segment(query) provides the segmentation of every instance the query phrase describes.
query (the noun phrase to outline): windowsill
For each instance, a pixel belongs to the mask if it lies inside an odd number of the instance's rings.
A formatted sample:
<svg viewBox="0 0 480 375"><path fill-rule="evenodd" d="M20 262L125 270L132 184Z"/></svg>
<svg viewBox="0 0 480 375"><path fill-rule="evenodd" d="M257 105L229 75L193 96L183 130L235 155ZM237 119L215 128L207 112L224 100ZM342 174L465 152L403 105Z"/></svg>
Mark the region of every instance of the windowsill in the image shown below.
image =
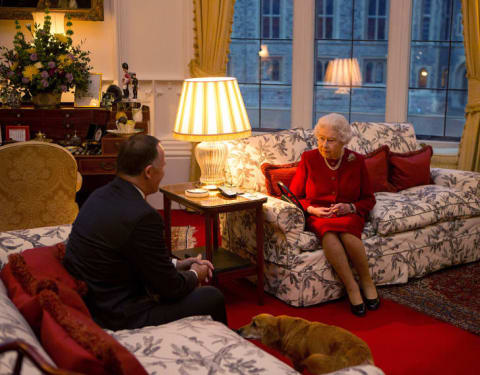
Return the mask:
<svg viewBox="0 0 480 375"><path fill-rule="evenodd" d="M438 141L428 140L420 140L417 142L422 143L424 143L428 145L432 146L435 155L458 155L459 149L459 142Z"/></svg>

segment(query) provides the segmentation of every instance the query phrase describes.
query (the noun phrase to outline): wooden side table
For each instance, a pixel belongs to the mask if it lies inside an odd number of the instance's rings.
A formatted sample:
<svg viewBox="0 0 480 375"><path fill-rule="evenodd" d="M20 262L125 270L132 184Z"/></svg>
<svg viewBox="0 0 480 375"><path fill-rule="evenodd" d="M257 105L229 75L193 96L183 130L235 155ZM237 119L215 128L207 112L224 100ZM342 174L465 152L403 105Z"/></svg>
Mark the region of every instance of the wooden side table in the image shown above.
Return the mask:
<svg viewBox="0 0 480 375"><path fill-rule="evenodd" d="M164 194L165 230L166 242L171 254L171 202L175 201L202 214L205 219L205 248L198 248L175 251L175 255L180 257L195 256L201 252L206 259L211 261L215 268L213 281L218 282L225 280L253 275L257 275L257 292L259 305L263 305L263 268L264 264L263 243L264 239L263 218L263 204L267 201L266 197L251 200L240 196L232 199L224 198L218 191L210 192L210 196L203 198L192 198L185 196L185 190L195 188L194 182L160 186L159 190ZM236 211L255 208L256 214L256 237L257 255L256 264L253 264L248 260L218 246L219 213Z"/></svg>

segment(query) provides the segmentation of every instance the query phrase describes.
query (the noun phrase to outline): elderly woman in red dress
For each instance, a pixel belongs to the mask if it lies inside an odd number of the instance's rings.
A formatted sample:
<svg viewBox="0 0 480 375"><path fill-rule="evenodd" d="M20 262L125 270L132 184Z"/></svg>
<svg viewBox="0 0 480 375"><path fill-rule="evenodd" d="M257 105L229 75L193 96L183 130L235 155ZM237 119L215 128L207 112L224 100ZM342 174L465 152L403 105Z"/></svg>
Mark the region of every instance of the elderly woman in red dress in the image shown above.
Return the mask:
<svg viewBox="0 0 480 375"><path fill-rule="evenodd" d="M363 156L344 147L352 138L352 131L349 122L341 115L332 113L319 118L314 133L318 141L318 149L307 151L303 153L295 175L290 185L290 189L299 198L304 208L310 215L307 220L307 227L320 238L327 259L333 267L343 283L349 298L352 313L358 316L364 316L367 309L374 310L378 308L380 303L377 291L369 272L369 268L364 246L361 240L361 234L364 226L365 218L376 202L370 184L365 165ZM349 264L350 259L359 277L358 285Z"/></svg>

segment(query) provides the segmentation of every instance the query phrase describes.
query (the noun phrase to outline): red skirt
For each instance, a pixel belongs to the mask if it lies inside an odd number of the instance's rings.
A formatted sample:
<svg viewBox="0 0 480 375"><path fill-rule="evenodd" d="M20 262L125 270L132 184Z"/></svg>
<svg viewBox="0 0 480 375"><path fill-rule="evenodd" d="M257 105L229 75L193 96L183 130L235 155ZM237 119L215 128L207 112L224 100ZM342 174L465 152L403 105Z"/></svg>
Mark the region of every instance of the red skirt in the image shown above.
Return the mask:
<svg viewBox="0 0 480 375"><path fill-rule="evenodd" d="M307 229L313 232L321 239L326 232L344 232L349 233L361 239L361 235L364 227L364 218L356 214L348 214L343 216L337 217L335 216L327 218L323 218L312 215L308 217L307 222Z"/></svg>

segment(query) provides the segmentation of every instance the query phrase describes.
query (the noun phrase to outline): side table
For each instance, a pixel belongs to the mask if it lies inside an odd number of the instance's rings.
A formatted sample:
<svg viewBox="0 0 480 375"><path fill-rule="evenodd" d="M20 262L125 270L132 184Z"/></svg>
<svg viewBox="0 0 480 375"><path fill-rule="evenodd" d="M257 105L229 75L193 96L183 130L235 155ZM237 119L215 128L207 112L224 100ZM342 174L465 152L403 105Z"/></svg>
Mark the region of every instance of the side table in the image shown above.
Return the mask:
<svg viewBox="0 0 480 375"><path fill-rule="evenodd" d="M263 243L264 239L263 218L263 205L267 200L266 196L255 199L248 199L241 196L231 199L223 197L218 191L212 191L208 197L200 198L193 198L185 196L185 190L195 188L195 183L184 183L160 186L159 190L164 194L165 230L166 242L171 254L171 202L173 201L190 208L204 216L205 222L205 248L186 249L179 251L175 251L175 255L180 257L195 256L200 253L214 265L214 282L221 282L225 280L253 275L257 275L257 286L258 304L263 305L263 268L264 264ZM256 239L257 251L256 264L251 263L248 259L243 258L225 249L218 246L219 213L236 211L255 208L256 214Z"/></svg>

